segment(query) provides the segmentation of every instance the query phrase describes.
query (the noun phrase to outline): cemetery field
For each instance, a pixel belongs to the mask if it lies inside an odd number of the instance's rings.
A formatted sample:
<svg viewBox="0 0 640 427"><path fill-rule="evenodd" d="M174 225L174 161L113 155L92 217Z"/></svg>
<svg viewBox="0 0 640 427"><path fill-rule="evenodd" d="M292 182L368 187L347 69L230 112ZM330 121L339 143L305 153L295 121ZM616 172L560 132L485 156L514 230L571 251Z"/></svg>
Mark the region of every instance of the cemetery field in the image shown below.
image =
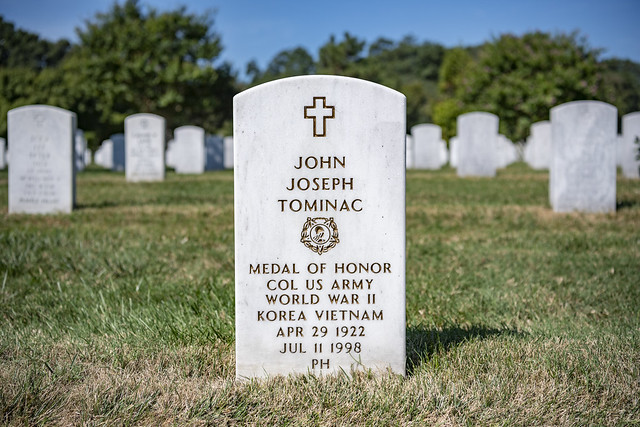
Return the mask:
<svg viewBox="0 0 640 427"><path fill-rule="evenodd" d="M617 214L553 214L548 202L548 174L515 163L492 179L459 179L453 169L407 172L407 235L407 376L361 374L324 377L302 376L243 382L235 382L233 172L226 171L187 176L169 172L165 182L131 184L121 174L90 168L77 176L77 209L70 215L7 215L7 171L0 171L0 416L4 424L145 424L149 425L260 424L328 425L379 424L640 424L640 182L617 178Z"/></svg>

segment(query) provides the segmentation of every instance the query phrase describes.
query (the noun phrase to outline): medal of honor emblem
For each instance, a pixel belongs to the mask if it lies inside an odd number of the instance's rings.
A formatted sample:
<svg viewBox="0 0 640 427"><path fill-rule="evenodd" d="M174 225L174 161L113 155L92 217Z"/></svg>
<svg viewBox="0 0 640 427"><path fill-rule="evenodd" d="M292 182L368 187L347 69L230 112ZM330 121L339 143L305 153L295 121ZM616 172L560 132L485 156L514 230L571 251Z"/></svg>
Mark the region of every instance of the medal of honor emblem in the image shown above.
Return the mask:
<svg viewBox="0 0 640 427"><path fill-rule="evenodd" d="M301 242L308 248L320 255L335 247L338 242L339 244L338 233L338 227L332 218L321 218L323 217L313 218L309 217L303 226L301 234Z"/></svg>

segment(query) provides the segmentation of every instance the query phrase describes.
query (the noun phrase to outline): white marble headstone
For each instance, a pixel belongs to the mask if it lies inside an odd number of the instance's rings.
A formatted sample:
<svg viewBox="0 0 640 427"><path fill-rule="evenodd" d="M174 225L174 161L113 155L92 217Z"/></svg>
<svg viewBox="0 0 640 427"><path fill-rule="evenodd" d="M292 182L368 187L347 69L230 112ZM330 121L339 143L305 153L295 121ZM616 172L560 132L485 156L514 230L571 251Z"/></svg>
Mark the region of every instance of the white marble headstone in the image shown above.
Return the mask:
<svg viewBox="0 0 640 427"><path fill-rule="evenodd" d="M175 148L174 160L176 173L187 174L200 174L204 172L205 168L205 132L203 128L195 126L182 126L174 130Z"/></svg>
<svg viewBox="0 0 640 427"><path fill-rule="evenodd" d="M457 135L458 139L457 156L457 174L461 177L473 176L484 177L492 177L496 175L497 159L497 155L498 117L493 114L485 112L472 112L458 116L457 121Z"/></svg>
<svg viewBox="0 0 640 427"><path fill-rule="evenodd" d="M81 171L85 169L85 160L84 155L87 145L83 130L77 129L76 130L74 139L75 143L75 161L76 171Z"/></svg>
<svg viewBox="0 0 640 427"><path fill-rule="evenodd" d="M405 133L406 101L402 94L380 85L353 78L320 75L281 79L249 89L234 98L235 186L236 354L238 378L297 373L325 374L359 369L390 370L400 374L405 373Z"/></svg>
<svg viewBox="0 0 640 427"><path fill-rule="evenodd" d="M526 154L526 162L534 169L549 169L551 162L551 121L541 121L532 124L530 130L531 134L527 141Z"/></svg>
<svg viewBox="0 0 640 427"><path fill-rule="evenodd" d="M408 134L407 134L405 138L405 143L406 149L405 147L406 155L406 169L413 169L414 167L414 143L412 135Z"/></svg>
<svg viewBox="0 0 640 427"><path fill-rule="evenodd" d="M508 166L516 161L518 156L517 151L513 143L505 136L499 133L497 141L497 168L504 168Z"/></svg>
<svg viewBox="0 0 640 427"><path fill-rule="evenodd" d="M113 169L113 142L109 139L103 141L98 149L95 154L95 163L100 166L107 169Z"/></svg>
<svg viewBox="0 0 640 427"><path fill-rule="evenodd" d="M11 150L11 162L8 175L9 197L9 213L26 213L39 214L72 212L75 202L74 139L76 127L76 114L57 107L43 105L30 105L8 111L8 137Z"/></svg>
<svg viewBox="0 0 640 427"><path fill-rule="evenodd" d="M165 163L167 167L175 168L176 158L176 144L174 139L172 139L167 142L167 145L165 155Z"/></svg>
<svg viewBox="0 0 640 427"><path fill-rule="evenodd" d="M224 156L224 161L223 161L225 169L233 169L233 160L234 156L233 151L233 146L234 144L232 136L227 136L223 138Z"/></svg>
<svg viewBox="0 0 640 427"><path fill-rule="evenodd" d="M6 141L5 139L0 137L0 169L5 169L7 165L6 156Z"/></svg>
<svg viewBox="0 0 640 427"><path fill-rule="evenodd" d="M442 139L442 127L429 123L416 125L411 128L411 135L413 138L413 167L416 169L429 169L434 170L439 169L447 163L446 144Z"/></svg>
<svg viewBox="0 0 640 427"><path fill-rule="evenodd" d="M85 167L90 165L92 162L92 151L88 148L86 148L84 154L84 159Z"/></svg>
<svg viewBox="0 0 640 427"><path fill-rule="evenodd" d="M421 124L411 127L411 134L413 138L414 150L414 158L413 167L417 169L425 169L436 170L441 168L447 162L444 158L442 149L444 144L442 140L442 131L440 126L433 124Z"/></svg>
<svg viewBox="0 0 640 427"><path fill-rule="evenodd" d="M449 140L450 148L449 146L450 157L450 161L451 167L456 168L457 168L458 164L458 139L456 135Z"/></svg>
<svg viewBox="0 0 640 427"><path fill-rule="evenodd" d="M623 176L627 178L640 178L640 160L637 159L640 155L640 112L636 112L627 114L622 117L622 140L621 165Z"/></svg>
<svg viewBox="0 0 640 427"><path fill-rule="evenodd" d="M615 141L617 133L617 108L600 101L574 101L554 107L550 110L552 129L552 161L550 171L550 202L554 212L564 212L577 211L591 213L599 213L614 212L616 208L616 154Z"/></svg>
<svg viewBox="0 0 640 427"><path fill-rule="evenodd" d="M163 181L165 176L164 150L165 134L165 119L158 115L147 113L141 113L129 116L125 120L125 172L126 180L131 182L150 181Z"/></svg>

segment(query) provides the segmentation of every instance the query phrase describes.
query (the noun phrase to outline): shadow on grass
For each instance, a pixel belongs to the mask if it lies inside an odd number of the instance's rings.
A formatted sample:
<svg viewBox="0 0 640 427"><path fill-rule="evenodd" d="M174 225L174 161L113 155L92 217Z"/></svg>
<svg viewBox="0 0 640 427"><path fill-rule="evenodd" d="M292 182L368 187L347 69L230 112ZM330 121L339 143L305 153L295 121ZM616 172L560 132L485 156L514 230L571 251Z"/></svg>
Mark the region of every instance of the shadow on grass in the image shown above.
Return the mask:
<svg viewBox="0 0 640 427"><path fill-rule="evenodd" d="M437 352L446 352L453 348L458 346L467 341L478 339L484 339L493 337L506 335L519 336L524 334L514 329L506 328L489 328L481 326L472 326L467 328L451 327L440 330L434 329L426 329L419 327L411 327L407 328L407 359L406 364L408 376L412 376L414 372L420 365L423 359L427 358Z"/></svg>
<svg viewBox="0 0 640 427"><path fill-rule="evenodd" d="M616 210L627 209L629 209L640 206L640 201L636 200L618 200L616 203Z"/></svg>
<svg viewBox="0 0 640 427"><path fill-rule="evenodd" d="M116 203L112 201L101 201L103 202L93 203L87 203L77 204L74 206L74 210L93 209L115 207L121 206L121 204Z"/></svg>

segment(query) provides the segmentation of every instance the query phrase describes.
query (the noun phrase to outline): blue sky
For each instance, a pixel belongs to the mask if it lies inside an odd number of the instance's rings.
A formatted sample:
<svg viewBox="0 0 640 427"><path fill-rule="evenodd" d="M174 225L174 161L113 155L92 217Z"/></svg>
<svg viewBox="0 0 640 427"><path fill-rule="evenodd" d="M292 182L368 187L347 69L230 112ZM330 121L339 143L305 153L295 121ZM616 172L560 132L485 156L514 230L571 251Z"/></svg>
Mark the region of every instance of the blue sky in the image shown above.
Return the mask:
<svg viewBox="0 0 640 427"><path fill-rule="evenodd" d="M148 5L161 10L172 9L184 4L189 11L199 13L209 10L216 10L215 29L221 35L224 47L222 59L231 62L236 70L243 74L247 63L254 58L262 68L273 56L284 49L302 46L315 56L319 47L334 33L340 40L345 30L370 43L381 35L396 41L407 35L413 35L419 41L433 41L447 46L479 44L503 33L521 34L528 31L563 32L580 31L591 47L604 49L603 58L611 57L628 58L640 63L640 0L442 0L438 1L400 0L370 0L366 1L346 0L263 0L259 1L239 0L141 0L141 5ZM74 28L83 26L85 20L93 18L96 12L108 10L114 0L0 0L0 14L20 27L52 40L64 37L75 40Z"/></svg>

